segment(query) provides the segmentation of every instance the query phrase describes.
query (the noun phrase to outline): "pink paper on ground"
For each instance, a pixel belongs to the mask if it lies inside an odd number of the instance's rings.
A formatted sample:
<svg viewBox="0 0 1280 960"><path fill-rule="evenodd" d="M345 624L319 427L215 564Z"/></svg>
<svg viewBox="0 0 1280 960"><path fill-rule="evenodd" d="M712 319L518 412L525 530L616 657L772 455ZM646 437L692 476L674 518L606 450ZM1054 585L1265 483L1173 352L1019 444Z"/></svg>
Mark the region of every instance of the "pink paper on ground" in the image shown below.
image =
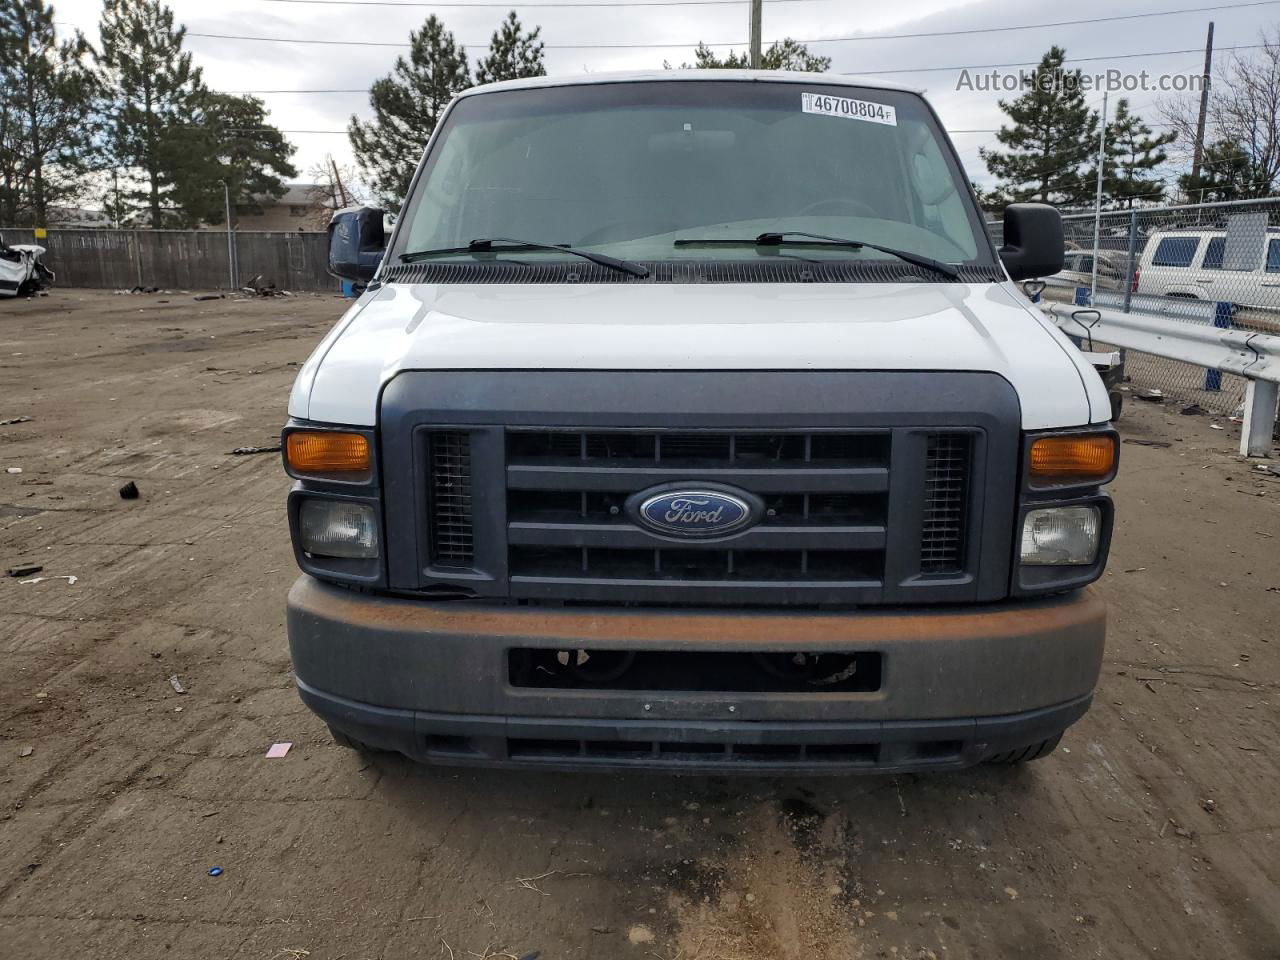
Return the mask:
<svg viewBox="0 0 1280 960"><path fill-rule="evenodd" d="M284 758L292 746L292 742L279 742L273 744L266 753L266 758Z"/></svg>

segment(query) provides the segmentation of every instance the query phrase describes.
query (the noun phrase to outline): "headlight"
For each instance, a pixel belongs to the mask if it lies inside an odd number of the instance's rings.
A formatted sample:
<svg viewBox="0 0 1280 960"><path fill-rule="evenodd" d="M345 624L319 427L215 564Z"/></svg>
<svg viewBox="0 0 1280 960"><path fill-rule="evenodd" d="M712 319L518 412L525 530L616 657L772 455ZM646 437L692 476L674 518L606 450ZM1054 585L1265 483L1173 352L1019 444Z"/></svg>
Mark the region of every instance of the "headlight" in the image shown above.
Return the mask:
<svg viewBox="0 0 1280 960"><path fill-rule="evenodd" d="M337 500L307 498L301 503L299 519L300 547L306 553L316 556L355 559L377 558L378 554L378 537L375 511L371 505Z"/></svg>
<svg viewBox="0 0 1280 960"><path fill-rule="evenodd" d="M1097 556L1102 525L1100 512L1096 506L1070 506L1038 509L1026 513L1021 538L1021 562L1026 565L1091 565Z"/></svg>

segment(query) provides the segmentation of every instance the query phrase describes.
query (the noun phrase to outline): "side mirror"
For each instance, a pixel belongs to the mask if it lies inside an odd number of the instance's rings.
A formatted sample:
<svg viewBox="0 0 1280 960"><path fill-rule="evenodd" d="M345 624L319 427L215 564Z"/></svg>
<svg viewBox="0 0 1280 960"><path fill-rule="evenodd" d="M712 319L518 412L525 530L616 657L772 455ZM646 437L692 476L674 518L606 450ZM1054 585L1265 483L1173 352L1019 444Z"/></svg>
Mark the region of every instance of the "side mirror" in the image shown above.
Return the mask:
<svg viewBox="0 0 1280 960"><path fill-rule="evenodd" d="M382 258L386 244L383 210L365 206L342 209L334 213L328 226L329 244L328 271L335 276L367 284L374 277Z"/></svg>
<svg viewBox="0 0 1280 960"><path fill-rule="evenodd" d="M1064 246L1061 216L1054 207L1039 203L1018 203L1009 205L1004 211L1003 224L1004 246L1000 248L999 255L1011 279L1015 281L1054 275L1063 269Z"/></svg>

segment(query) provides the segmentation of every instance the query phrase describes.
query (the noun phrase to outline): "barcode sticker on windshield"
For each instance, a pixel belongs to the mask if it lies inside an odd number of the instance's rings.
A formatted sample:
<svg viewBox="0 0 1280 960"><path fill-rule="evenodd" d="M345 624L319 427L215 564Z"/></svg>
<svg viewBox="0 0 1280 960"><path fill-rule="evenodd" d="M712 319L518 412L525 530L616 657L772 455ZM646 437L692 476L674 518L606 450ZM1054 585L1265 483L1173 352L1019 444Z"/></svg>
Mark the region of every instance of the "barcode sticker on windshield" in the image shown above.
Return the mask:
<svg viewBox="0 0 1280 960"><path fill-rule="evenodd" d="M877 103L806 92L802 92L802 112L843 118L860 120L896 126L896 113L893 107Z"/></svg>

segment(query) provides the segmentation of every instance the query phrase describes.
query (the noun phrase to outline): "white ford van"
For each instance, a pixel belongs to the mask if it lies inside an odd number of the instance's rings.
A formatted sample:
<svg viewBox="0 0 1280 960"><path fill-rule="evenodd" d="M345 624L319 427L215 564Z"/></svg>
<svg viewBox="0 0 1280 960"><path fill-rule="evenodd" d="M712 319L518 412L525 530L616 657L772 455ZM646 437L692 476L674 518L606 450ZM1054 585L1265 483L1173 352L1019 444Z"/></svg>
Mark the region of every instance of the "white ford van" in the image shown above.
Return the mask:
<svg viewBox="0 0 1280 960"><path fill-rule="evenodd" d="M836 772L939 769L1044 756L1089 705L1103 653L1105 607L1089 588L1107 561L1117 449L1106 392L1095 371L1011 281L1060 270L1064 246L1057 212L1035 204L1009 208L1001 251L993 249L964 172L930 105L913 90L826 75L709 71L530 79L469 89L447 109L430 141L388 243L376 209L340 211L331 228L331 269L369 286L305 363L294 386L283 436L291 533L302 575L288 596L288 633L299 692L343 744L435 762L699 771Z"/></svg>

